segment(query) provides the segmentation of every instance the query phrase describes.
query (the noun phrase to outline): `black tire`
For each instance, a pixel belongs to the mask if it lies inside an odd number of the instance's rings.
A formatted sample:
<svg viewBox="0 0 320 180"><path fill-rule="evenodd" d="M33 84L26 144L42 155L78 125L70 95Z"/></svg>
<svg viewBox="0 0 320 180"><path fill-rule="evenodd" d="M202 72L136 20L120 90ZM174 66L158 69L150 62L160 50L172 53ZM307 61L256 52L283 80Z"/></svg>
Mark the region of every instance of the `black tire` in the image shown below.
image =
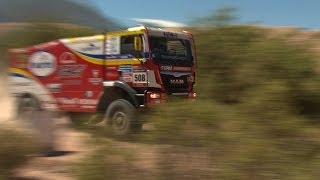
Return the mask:
<svg viewBox="0 0 320 180"><path fill-rule="evenodd" d="M117 136L125 136L133 133L137 133L141 131L142 127L142 123L138 121L136 114L136 110L134 106L129 102L126 100L122 99L118 99L114 101L113 101L109 106L106 113L107 121L111 126L113 134Z"/></svg>
<svg viewBox="0 0 320 180"><path fill-rule="evenodd" d="M16 113L16 119L25 121L26 122L31 122L35 115L35 114L41 110L39 103L36 98L35 98L31 96L26 96L18 99Z"/></svg>

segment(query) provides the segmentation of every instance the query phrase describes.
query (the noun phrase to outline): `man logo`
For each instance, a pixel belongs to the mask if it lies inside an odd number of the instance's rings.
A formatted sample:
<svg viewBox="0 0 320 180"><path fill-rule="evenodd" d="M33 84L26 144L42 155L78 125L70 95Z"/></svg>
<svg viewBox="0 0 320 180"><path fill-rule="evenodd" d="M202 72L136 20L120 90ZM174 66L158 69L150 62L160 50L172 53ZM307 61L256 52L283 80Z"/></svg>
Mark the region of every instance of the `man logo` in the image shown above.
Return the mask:
<svg viewBox="0 0 320 180"><path fill-rule="evenodd" d="M184 84L184 80L182 79L170 79L170 84L176 85L180 85Z"/></svg>

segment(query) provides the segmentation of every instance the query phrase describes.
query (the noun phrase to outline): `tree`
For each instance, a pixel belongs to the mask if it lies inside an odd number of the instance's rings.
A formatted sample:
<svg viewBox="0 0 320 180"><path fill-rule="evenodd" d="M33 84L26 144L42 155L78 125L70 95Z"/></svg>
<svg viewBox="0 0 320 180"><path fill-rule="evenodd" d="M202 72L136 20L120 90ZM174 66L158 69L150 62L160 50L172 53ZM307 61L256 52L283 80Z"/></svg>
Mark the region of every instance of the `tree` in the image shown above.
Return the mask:
<svg viewBox="0 0 320 180"><path fill-rule="evenodd" d="M192 21L192 24L204 26L219 26L228 25L234 22L237 18L238 17L234 14L237 10L236 8L232 7L224 7L216 10L208 16L196 18L196 19Z"/></svg>

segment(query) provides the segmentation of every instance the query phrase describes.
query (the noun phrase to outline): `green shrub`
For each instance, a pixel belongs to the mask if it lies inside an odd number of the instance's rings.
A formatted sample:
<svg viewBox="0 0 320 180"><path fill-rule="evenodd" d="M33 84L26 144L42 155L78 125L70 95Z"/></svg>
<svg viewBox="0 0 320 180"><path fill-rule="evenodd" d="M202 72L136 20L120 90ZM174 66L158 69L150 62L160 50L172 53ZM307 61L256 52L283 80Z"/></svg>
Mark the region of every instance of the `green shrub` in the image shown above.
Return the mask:
<svg viewBox="0 0 320 180"><path fill-rule="evenodd" d="M209 98L215 101L230 103L246 103L248 97L247 96L269 83L275 81L281 81L287 90L286 95L290 100L286 101L290 107L297 109L297 113L305 113L312 114L320 112L314 107L319 107L320 86L319 75L315 73L317 67L314 56L308 52L308 44L303 47L288 44L285 38L271 38L267 36L267 30L259 29L254 27L238 26L227 26L216 28L208 28L204 30L195 30L195 34L199 58L198 65L197 87L200 97Z"/></svg>
<svg viewBox="0 0 320 180"><path fill-rule="evenodd" d="M234 106L219 104L215 104L209 101L200 100L194 103L190 104L183 102L178 102L156 109L144 118L151 119L154 124L154 130L148 133L142 134L141 137L145 142L170 145L164 153L160 155L160 159L163 159L166 163L159 164L158 167L166 178L181 177L186 175L172 170L179 161L184 162L184 159L175 158L176 161L164 160L174 155L181 155L190 156L205 152L207 153L207 158L210 160L209 167L202 167L208 169L198 176L205 175L219 179L289 179L299 177L298 179L305 177L308 179L316 179L319 175L317 169L320 168L320 145L318 127L314 127L310 126L307 120L302 117L292 114L290 109L286 106L282 104L280 97L287 92L281 84L275 83L263 88L265 93L260 96L253 96L260 98L250 100L246 107L242 106ZM273 106L262 108L265 103ZM278 93L274 97L269 95ZM199 161L197 158L191 161Z"/></svg>

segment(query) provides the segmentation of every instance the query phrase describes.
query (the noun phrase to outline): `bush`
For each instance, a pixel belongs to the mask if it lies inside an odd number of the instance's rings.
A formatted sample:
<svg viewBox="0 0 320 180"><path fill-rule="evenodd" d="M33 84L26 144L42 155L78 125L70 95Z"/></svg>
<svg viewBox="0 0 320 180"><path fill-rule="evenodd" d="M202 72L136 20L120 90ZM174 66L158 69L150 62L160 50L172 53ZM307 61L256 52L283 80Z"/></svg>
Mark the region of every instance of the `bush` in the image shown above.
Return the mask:
<svg viewBox="0 0 320 180"><path fill-rule="evenodd" d="M320 86L319 75L315 73L317 68L314 56L307 51L308 46L302 47L288 44L284 38L269 38L267 35L267 30L259 29L254 27L236 26L228 26L217 28L211 28L196 31L195 36L198 43L199 64L198 73L198 90L200 97L211 98L212 100L227 103L246 103L248 97L247 96L264 86L270 82L277 81L281 81L288 90L286 94L288 105L297 110L297 113L316 113L320 111L313 108L319 104Z"/></svg>
<svg viewBox="0 0 320 180"><path fill-rule="evenodd" d="M318 127L314 127L310 126L307 120L302 117L292 115L290 110L286 106L282 106L281 99L277 99L287 92L281 85L276 83L266 87L266 94L254 100L250 100L250 104L245 107L241 106L232 106L214 103L207 101L200 100L192 104L187 104L183 102L175 103L165 107L158 108L152 113L146 116L145 119L153 119L155 129L151 132L143 134L141 138L146 142L152 142L158 144L167 144L172 145L159 158L164 160L173 155L178 156L182 154L186 156L193 156L200 153L205 153L207 158L211 162L204 172L195 177L206 175L218 179L281 179L286 178L305 177L308 179L314 179L319 176L317 169L320 168L319 158L320 156L320 145ZM180 173L171 169L177 164L185 159L176 158L175 161L167 160L165 164L159 164L158 168L165 172L166 178L179 177L190 175L190 172ZM266 109L260 109L266 101L270 106L272 102L274 106L266 107ZM279 93L274 97L270 96L267 92L272 94L276 92ZM199 159L192 159L189 163L200 161Z"/></svg>

